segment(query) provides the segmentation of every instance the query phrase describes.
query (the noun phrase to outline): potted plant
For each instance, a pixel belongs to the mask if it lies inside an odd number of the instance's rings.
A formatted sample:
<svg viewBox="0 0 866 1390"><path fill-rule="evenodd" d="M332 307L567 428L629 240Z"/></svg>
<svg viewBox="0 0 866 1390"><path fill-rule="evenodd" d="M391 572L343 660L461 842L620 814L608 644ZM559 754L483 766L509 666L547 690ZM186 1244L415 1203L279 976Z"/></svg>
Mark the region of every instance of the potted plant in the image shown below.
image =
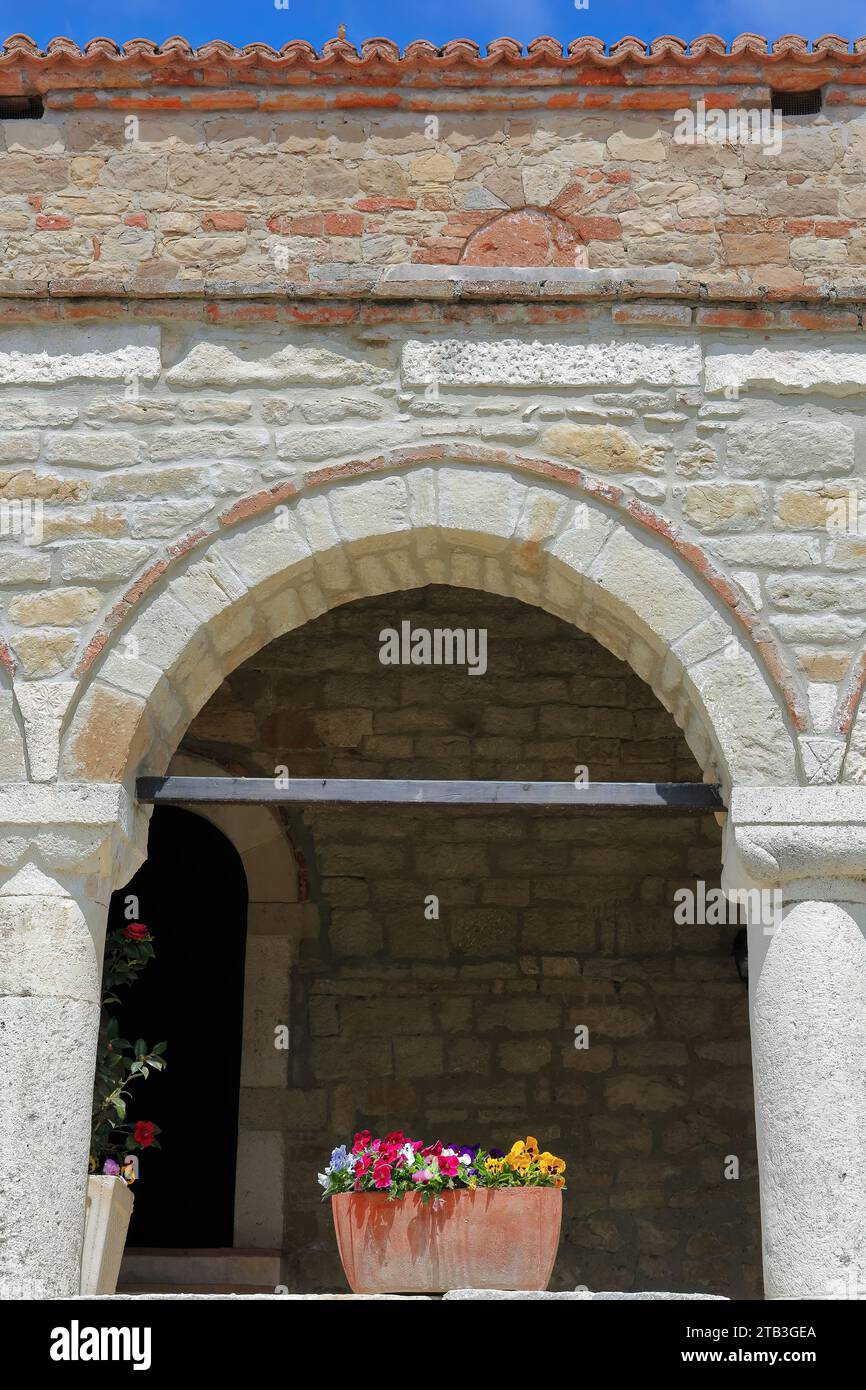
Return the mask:
<svg viewBox="0 0 866 1390"><path fill-rule="evenodd" d="M132 1043L119 1035L119 1023L107 1006L120 1002L116 990L129 986L154 955L152 938L146 925L136 921L110 934L106 940L101 1017L97 1053L80 1288L82 1294L114 1293L133 1205L131 1186L138 1174L138 1151L158 1146L159 1127L147 1120L132 1121L127 1113L128 1085L165 1068L165 1041L150 1050L142 1038Z"/></svg>
<svg viewBox="0 0 866 1390"><path fill-rule="evenodd" d="M439 1293L460 1287L512 1290L545 1289L551 1276L559 1239L565 1162L539 1147L534 1137L516 1141L508 1153L463 1145L423 1144L395 1131L381 1140L364 1131L356 1135L350 1152L345 1145L335 1148L325 1171L318 1176L326 1198L330 1196L339 1251L349 1285L355 1293Z"/></svg>

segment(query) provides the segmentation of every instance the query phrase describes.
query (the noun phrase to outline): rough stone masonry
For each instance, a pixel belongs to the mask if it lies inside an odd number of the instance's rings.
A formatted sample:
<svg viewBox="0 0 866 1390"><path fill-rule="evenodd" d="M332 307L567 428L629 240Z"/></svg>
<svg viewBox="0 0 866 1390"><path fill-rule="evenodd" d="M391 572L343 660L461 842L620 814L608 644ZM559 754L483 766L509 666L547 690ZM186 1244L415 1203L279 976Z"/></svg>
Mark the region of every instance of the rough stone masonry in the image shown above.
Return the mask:
<svg viewBox="0 0 866 1390"><path fill-rule="evenodd" d="M164 773L191 723L230 674L273 641L350 602L443 584L542 609L628 663L677 723L702 775L724 789L723 882L781 892L784 917L772 935L750 924L750 1014L765 1294L830 1298L866 1279L866 941L866 722L863 309L866 44L834 39L677 41L557 44L421 45L287 45L286 50L95 41L84 55L64 39L43 52L19 34L0 53L0 92L19 101L18 117L0 122L0 770L3 1281L65 1295L76 1290L106 903L146 855L147 813L135 800L135 776ZM782 117L781 146L677 143L678 114L691 107L781 109L790 93L818 92L814 114ZM46 1151L55 1155L50 1194L28 1181Z"/></svg>

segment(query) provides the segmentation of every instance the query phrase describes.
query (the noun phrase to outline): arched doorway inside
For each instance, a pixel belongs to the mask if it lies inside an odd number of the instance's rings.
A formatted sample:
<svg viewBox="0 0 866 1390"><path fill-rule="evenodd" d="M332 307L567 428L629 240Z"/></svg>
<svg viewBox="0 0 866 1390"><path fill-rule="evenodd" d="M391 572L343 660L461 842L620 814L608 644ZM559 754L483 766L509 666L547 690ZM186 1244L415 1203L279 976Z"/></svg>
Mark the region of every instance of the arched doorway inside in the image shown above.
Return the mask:
<svg viewBox="0 0 866 1390"><path fill-rule="evenodd" d="M147 860L126 887L112 895L108 931L124 926L125 905L132 894L138 901L137 915L152 930L156 956L116 1008L123 1036L168 1043L166 1071L134 1086L134 1116L151 1119L161 1127L160 1151L142 1154L128 1241L130 1247L216 1248L232 1246L242 1033L247 887L240 856L224 835L206 819L176 807L156 808L150 825Z"/></svg>

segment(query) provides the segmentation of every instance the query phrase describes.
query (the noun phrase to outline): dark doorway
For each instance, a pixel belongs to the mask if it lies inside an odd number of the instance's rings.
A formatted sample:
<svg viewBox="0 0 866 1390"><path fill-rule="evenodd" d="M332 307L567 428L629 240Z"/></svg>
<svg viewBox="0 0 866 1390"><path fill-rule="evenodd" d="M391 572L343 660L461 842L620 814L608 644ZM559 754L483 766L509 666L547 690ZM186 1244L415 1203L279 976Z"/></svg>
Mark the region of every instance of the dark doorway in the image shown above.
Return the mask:
<svg viewBox="0 0 866 1390"><path fill-rule="evenodd" d="M128 1242L130 1247L232 1247L242 1027L247 888L241 857L222 833L202 817L176 807L156 808L151 821L146 862L125 888L112 896L108 929L125 926L124 901L132 893L139 899L138 919L150 927L156 955L116 1008L122 1035L133 1040L141 1036L150 1046L167 1041L167 1070L131 1087L130 1113L133 1118L153 1120L161 1129L159 1151L142 1151Z"/></svg>

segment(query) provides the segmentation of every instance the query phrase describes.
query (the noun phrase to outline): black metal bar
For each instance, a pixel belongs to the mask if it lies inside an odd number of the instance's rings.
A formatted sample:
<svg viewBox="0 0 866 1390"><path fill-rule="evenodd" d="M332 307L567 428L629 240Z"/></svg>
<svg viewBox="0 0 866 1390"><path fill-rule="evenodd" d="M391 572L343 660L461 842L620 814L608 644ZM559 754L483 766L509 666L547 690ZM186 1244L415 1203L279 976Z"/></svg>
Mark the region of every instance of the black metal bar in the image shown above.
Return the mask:
<svg viewBox="0 0 866 1390"><path fill-rule="evenodd" d="M706 783L568 782L281 778L167 776L138 778L136 789L139 802L161 804L232 804L349 805L353 804L558 807L573 809L597 809L662 808L695 813L725 810L719 785Z"/></svg>

